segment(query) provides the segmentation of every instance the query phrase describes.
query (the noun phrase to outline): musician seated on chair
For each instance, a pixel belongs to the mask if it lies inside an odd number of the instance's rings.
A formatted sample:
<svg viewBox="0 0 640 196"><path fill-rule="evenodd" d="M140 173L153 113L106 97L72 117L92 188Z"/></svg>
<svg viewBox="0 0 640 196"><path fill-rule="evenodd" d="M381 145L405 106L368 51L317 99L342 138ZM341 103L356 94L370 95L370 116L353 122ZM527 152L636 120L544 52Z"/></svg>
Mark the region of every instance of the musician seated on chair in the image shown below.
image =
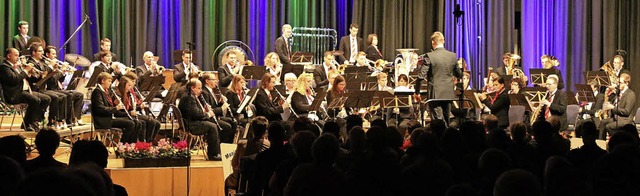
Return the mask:
<svg viewBox="0 0 640 196"><path fill-rule="evenodd" d="M48 89L47 85L50 84L46 82L41 85L36 84L46 77L46 75L58 75L59 72L54 73L53 68L48 66L45 62L43 56L44 51L43 46L39 43L32 43L29 50L31 55L27 63L33 65L33 70L36 70L36 72L28 72L29 77L27 79L33 91L37 91L43 93L51 99L47 126L53 128L63 128L64 119L66 116L68 99L66 94L65 94Z"/></svg>
<svg viewBox="0 0 640 196"><path fill-rule="evenodd" d="M84 95L81 93L74 90L63 90L62 82L64 81L66 73L57 74L49 80L47 86L47 90L54 90L58 92L63 93L67 95L67 106L64 106L67 108L66 117L66 123L70 125L81 125L83 124L81 120ZM51 59L50 64L51 67L62 66L71 66L65 63L62 65L56 65L56 63L60 61L57 60L57 52L55 46L47 46L44 51L47 58ZM66 68L58 67L59 70L63 70ZM67 72L68 71L73 69L67 68Z"/></svg>
<svg viewBox="0 0 640 196"><path fill-rule="evenodd" d="M280 96L275 90L275 82L277 79L274 75L268 74L263 75L260 88L257 93L254 102L256 109L256 116L263 116L270 121L275 121L282 120L281 113L290 108L290 104L284 101L282 97L276 98ZM277 103L276 100L281 100Z"/></svg>
<svg viewBox="0 0 640 196"><path fill-rule="evenodd" d="M202 80L204 84L204 87L202 91L202 95L204 99L212 108L215 114L218 119L218 123L223 130L220 131L221 136L220 140L224 143L233 143L233 137L236 131L237 124L235 120L226 98L222 93L218 86L219 81L216 74L212 73L207 73L202 76Z"/></svg>
<svg viewBox="0 0 640 196"><path fill-rule="evenodd" d="M135 119L139 125L141 131L140 140L143 140L147 142L151 142L155 140L155 138L159 131L160 127L160 122L151 116L151 110L149 110L147 105L144 101L143 98L136 89L135 85L137 81L137 75L133 72L128 72L122 77L117 89L117 94L122 98L125 105L126 110L131 112L129 113L134 115Z"/></svg>
<svg viewBox="0 0 640 196"><path fill-rule="evenodd" d="M239 72L239 68L240 66L238 60L238 55L236 51L234 50L229 50L224 56L223 62L224 61L224 65L219 66L217 70L220 81L220 86L223 87L228 87L231 83L235 75L240 74Z"/></svg>
<svg viewBox="0 0 640 196"><path fill-rule="evenodd" d="M491 110L491 114L496 116L498 119L498 129L506 129L509 125L509 114L510 100L508 96L507 92L504 87L504 78L500 77L493 81L494 89L497 89L492 99L488 99L487 94L480 94L480 98L485 105Z"/></svg>
<svg viewBox="0 0 640 196"><path fill-rule="evenodd" d="M187 131L195 135L207 135L207 155L210 160L221 160L220 153L219 126L212 122L215 117L214 111L206 105L204 100L201 95L202 89L202 83L196 79L191 79L187 82L186 87L187 91L180 100L178 107L182 115L186 131Z"/></svg>
<svg viewBox="0 0 640 196"><path fill-rule="evenodd" d="M136 74L140 77L144 75L147 76L160 76L162 75L164 70L164 66L158 64L154 59L154 55L151 51L147 51L143 54L143 58L144 64L136 67Z"/></svg>
<svg viewBox="0 0 640 196"><path fill-rule="evenodd" d="M233 79L225 96L226 96L228 102L233 113L232 115L238 120L239 124L244 124L248 123L248 119L253 116L253 111L248 103L243 109L239 109L247 96L248 90L246 87L246 81L244 77L239 74L235 74L237 75L233 75Z"/></svg>
<svg viewBox="0 0 640 196"><path fill-rule="evenodd" d="M125 109L125 105L118 100L114 92L110 87L112 83L113 77L108 73L104 72L99 74L97 78L98 84L91 94L91 111L95 129L103 129L118 128L122 129L123 133L121 140L124 143L134 143L138 141L139 131L135 129L136 124L129 116Z"/></svg>
<svg viewBox="0 0 640 196"><path fill-rule="evenodd" d="M299 116L308 116L310 107L312 103L315 98L310 85L309 84L312 79L310 75L305 73L301 75L296 82L295 91L292 96L291 101L291 106L294 112Z"/></svg>
<svg viewBox="0 0 640 196"><path fill-rule="evenodd" d="M564 131L568 128L566 111L567 103L567 97L564 91L558 89L558 83L559 79L557 75L552 74L547 77L546 84L547 90L547 95L546 99L542 100L540 104L544 105L539 112L538 120L544 120L551 116L556 116L560 122L561 126L560 131Z"/></svg>
<svg viewBox="0 0 640 196"><path fill-rule="evenodd" d="M599 88L600 86L596 80L593 80L587 83L591 88L593 92L593 96L595 97L595 102L586 102L578 103L581 105L577 122L576 123L576 127L580 126L583 123L587 121L593 121L597 126L600 122L602 116L597 116L602 112L602 108L604 101L604 93L599 93ZM576 129L576 137L581 137L582 133L578 132L581 130ZM576 98L580 95L576 94Z"/></svg>
<svg viewBox="0 0 640 196"><path fill-rule="evenodd" d="M285 74L284 78L285 86L285 91L287 92L282 92L280 93L285 93L285 96L287 96L295 92L295 84L297 80L297 76L293 73L289 72L290 73Z"/></svg>
<svg viewBox="0 0 640 196"><path fill-rule="evenodd" d="M600 131L600 139L605 139L606 132L610 135L614 135L620 128L628 124L633 124L633 120L632 115L635 102L636 98L635 94L629 87L631 79L630 75L626 73L622 73L619 78L619 91L615 97L610 97L610 101L613 103L607 102L603 103L602 109L609 112L609 118L601 120L598 128Z"/></svg>
<svg viewBox="0 0 640 196"><path fill-rule="evenodd" d="M381 73L376 76L377 80L377 86L378 86L376 90L379 91L386 91L392 93L393 93L393 88L389 87L388 84L388 75L385 73Z"/></svg>
<svg viewBox="0 0 640 196"><path fill-rule="evenodd" d="M105 73L106 72L110 74L113 74L115 79L119 79L120 76L124 74L126 70L122 69L122 67L117 66L123 64L119 63L114 63L113 60L113 53L112 53L108 51L100 51L99 55L100 59L99 60L94 62L90 65L88 71L84 73L86 78L90 78L93 74L94 70L98 67L102 69Z"/></svg>

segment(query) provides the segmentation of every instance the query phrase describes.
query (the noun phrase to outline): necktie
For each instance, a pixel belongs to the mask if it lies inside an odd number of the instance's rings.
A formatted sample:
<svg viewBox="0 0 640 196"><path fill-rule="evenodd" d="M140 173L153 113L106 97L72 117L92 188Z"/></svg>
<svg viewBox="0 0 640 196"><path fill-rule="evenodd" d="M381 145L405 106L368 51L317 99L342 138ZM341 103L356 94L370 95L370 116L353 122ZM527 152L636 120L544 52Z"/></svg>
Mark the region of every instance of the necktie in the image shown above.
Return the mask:
<svg viewBox="0 0 640 196"><path fill-rule="evenodd" d="M545 112L545 119L549 117L550 115L550 106L547 106ZM548 99L549 102L552 102L553 100L553 98L554 94L549 94Z"/></svg>
<svg viewBox="0 0 640 196"><path fill-rule="evenodd" d="M491 104L495 104L494 103L497 99L497 98L502 91L501 89L498 93L497 91L496 93L492 99L491 102Z"/></svg>
<svg viewBox="0 0 640 196"><path fill-rule="evenodd" d="M350 60L351 62L355 62L356 56L358 51L357 44L357 39L356 41L355 37L351 37L350 52Z"/></svg>
<svg viewBox="0 0 640 196"><path fill-rule="evenodd" d="M109 95L108 91L104 91L105 95L106 96L109 103L109 106L113 106L114 105L113 101Z"/></svg>
<svg viewBox="0 0 640 196"><path fill-rule="evenodd" d="M374 46L380 57L382 57L383 56L380 51L377 47L378 46Z"/></svg>

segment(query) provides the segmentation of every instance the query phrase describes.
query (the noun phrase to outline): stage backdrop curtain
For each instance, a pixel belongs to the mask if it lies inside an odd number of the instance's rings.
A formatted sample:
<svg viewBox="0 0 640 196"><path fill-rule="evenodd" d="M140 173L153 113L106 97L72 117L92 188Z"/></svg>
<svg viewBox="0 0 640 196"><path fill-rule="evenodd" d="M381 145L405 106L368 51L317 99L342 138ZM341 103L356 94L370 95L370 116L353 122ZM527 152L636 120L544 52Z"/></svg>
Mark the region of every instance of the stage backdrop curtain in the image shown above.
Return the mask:
<svg viewBox="0 0 640 196"><path fill-rule="evenodd" d="M257 65L262 65L264 56L273 50L275 39L281 35L281 25L288 23L295 27L319 27L336 29L339 35L346 35L354 0L304 1L270 0L249 0L229 1L207 0L203 1L175 0L168 1L154 0L123 1L117 0L86 1L78 0L46 0L31 1L9 0L0 3L0 9L7 11L0 13L0 25L7 31L0 39L0 48L11 47L11 37L17 34L17 22L23 20L30 22L29 35L43 37L49 45L60 46L80 24L86 12L93 24L84 27L69 44L66 53L79 53L89 58L99 50L99 39L108 37L112 42L112 52L116 53L123 64L142 65L142 54L146 51L152 51L161 58L159 64L169 68L173 67L172 51L188 48L186 42L196 42L196 50L193 56L195 64L202 66L204 70L211 70L213 66L212 58L215 47L227 40L238 40L244 42L253 50L255 58L249 57Z"/></svg>
<svg viewBox="0 0 640 196"><path fill-rule="evenodd" d="M426 1L420 0L401 0L397 1L375 0L354 0L353 22L360 25L359 36L366 41L368 34L374 33L378 35L380 48L385 60L392 61L398 53L395 49L408 48L417 48L419 54L425 53L431 51L431 46L430 37L433 32L438 31L444 31L444 17L443 13L445 5L445 0Z"/></svg>
<svg viewBox="0 0 640 196"><path fill-rule="evenodd" d="M445 21L445 48L449 49L456 53L458 58L464 58L467 63L467 67L471 73L471 86L477 89L484 83L481 82L485 72L486 56L486 47L483 38L486 34L485 5L483 1L473 0L451 0L446 2L444 15ZM463 17L457 20L453 14L456 4L460 5L460 9L464 12Z"/></svg>
<svg viewBox="0 0 640 196"><path fill-rule="evenodd" d="M529 68L541 68L540 57L544 54L556 56L560 62L559 68L562 72L565 82L566 90L575 90L574 84L585 83L585 71L597 69L614 55L617 49L628 51L625 57L625 67L632 72L632 79L640 79L640 73L634 64L640 63L640 50L636 47L640 40L640 27L636 21L640 21L640 16L637 12L640 7L640 2L632 0L622 0L604 1L600 0L582 1L554 1L522 0L522 63L527 74ZM637 92L640 87L636 82L631 82L631 89Z"/></svg>

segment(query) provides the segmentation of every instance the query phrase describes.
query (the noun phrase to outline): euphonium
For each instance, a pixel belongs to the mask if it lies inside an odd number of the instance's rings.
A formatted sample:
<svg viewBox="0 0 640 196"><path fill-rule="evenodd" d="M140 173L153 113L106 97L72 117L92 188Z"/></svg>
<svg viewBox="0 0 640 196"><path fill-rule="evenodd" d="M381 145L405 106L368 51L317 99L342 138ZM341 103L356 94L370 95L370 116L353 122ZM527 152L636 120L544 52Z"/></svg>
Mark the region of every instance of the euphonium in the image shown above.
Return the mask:
<svg viewBox="0 0 640 196"><path fill-rule="evenodd" d="M518 78L523 79L525 75L523 71L521 69L517 68L513 68L512 72L513 74L513 78Z"/></svg>

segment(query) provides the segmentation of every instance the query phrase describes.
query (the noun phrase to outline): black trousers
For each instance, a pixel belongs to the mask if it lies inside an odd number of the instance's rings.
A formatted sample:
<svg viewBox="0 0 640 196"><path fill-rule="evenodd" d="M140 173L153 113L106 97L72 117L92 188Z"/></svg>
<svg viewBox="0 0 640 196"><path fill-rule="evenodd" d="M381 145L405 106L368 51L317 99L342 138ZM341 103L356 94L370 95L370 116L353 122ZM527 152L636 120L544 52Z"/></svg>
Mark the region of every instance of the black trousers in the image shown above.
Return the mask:
<svg viewBox="0 0 640 196"><path fill-rule="evenodd" d="M44 113L51 101L49 97L44 94L36 92L29 93L29 91L21 91L18 95L14 102L8 102L9 104L13 104L26 103L27 105L26 112L24 117L24 121L25 125L33 125L37 122L42 120L44 116Z"/></svg>
<svg viewBox="0 0 640 196"><path fill-rule="evenodd" d="M49 115L48 119L50 124L53 121L58 121L63 120L66 115L65 110L66 110L67 102L67 98L65 94L53 91L44 91L44 94L50 97L51 101L51 103L49 109Z"/></svg>
<svg viewBox="0 0 640 196"><path fill-rule="evenodd" d="M204 120L202 121L189 121L187 126L189 127L188 131L195 135L206 135L207 139L207 154L210 158L220 154L220 147L219 130L216 124L212 122Z"/></svg>
<svg viewBox="0 0 640 196"><path fill-rule="evenodd" d="M139 139L148 142L152 142L158 133L161 125L159 121L146 115L138 115L138 120L141 121L144 126L141 127L142 129L139 136Z"/></svg>
<svg viewBox="0 0 640 196"><path fill-rule="evenodd" d="M75 120L77 120L81 119L82 114L83 100L83 94L79 92L75 91L67 90L57 90L56 92L62 93L66 95L67 97L67 105L65 105L66 109L66 114L65 118L68 124L69 123L73 123L75 118Z"/></svg>
<svg viewBox="0 0 640 196"><path fill-rule="evenodd" d="M126 143L133 143L137 142L137 139L139 134L139 130L136 129L136 122L125 117L117 117L119 118L112 119L112 127L119 128L123 130L122 139L121 137L121 142Z"/></svg>

